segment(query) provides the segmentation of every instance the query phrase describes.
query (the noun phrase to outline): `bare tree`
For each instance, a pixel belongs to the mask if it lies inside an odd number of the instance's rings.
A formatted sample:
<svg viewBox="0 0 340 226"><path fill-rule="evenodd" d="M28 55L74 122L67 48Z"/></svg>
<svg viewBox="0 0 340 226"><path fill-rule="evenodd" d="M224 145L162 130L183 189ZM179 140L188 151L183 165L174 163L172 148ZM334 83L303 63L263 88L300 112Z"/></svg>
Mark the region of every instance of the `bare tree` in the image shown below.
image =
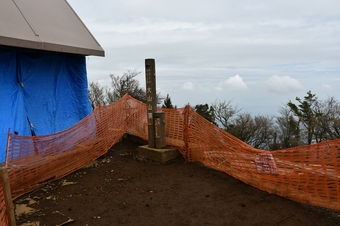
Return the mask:
<svg viewBox="0 0 340 226"><path fill-rule="evenodd" d="M242 110L243 109L238 109L238 106L234 107L231 105L232 101L233 100L225 101L226 100L223 101L215 100L215 102L211 104L211 105L213 109L214 116L216 123L222 126L224 130L228 130L229 126L229 122L231 118Z"/></svg>
<svg viewBox="0 0 340 226"><path fill-rule="evenodd" d="M240 114L234 119L232 124L229 125L227 131L241 140L247 143L250 141L255 125L254 126L254 121L249 113L243 113L241 114Z"/></svg>
<svg viewBox="0 0 340 226"><path fill-rule="evenodd" d="M123 75L122 76L111 74L110 74L112 90L111 92L108 92L108 96L111 101L113 102L118 100L126 94L128 94L134 98L144 103L146 102L146 92L144 88L140 87L140 83L139 82L135 77L142 73L135 70L128 70L127 72L123 73ZM165 98L161 97L160 93L156 93L157 104L159 104Z"/></svg>
<svg viewBox="0 0 340 226"><path fill-rule="evenodd" d="M105 100L106 98L106 103L109 104L113 103L117 100L114 95L114 94L110 88L106 87L105 90L106 96Z"/></svg>
<svg viewBox="0 0 340 226"><path fill-rule="evenodd" d="M319 142L327 140L335 139L340 137L340 105L338 101L333 97L331 97L326 100L322 101L318 101L315 108L318 113L319 117L318 118L318 124L316 125L315 132L316 141Z"/></svg>
<svg viewBox="0 0 340 226"><path fill-rule="evenodd" d="M273 145L275 134L275 128L274 124L273 117L265 116L260 115L253 117L248 113L241 113L233 120L233 124L230 124L229 128L227 131L243 141L256 148L267 149L271 149Z"/></svg>
<svg viewBox="0 0 340 226"><path fill-rule="evenodd" d="M253 138L250 143L255 147L265 149L270 149L274 140L274 136L275 132L273 117L268 116L264 116L258 115L260 116L255 116L254 120L255 122L255 127L254 134Z"/></svg>
<svg viewBox="0 0 340 226"><path fill-rule="evenodd" d="M88 95L92 108L94 109L98 104L105 105L106 103L106 96L105 92L104 87L100 86L100 85L97 81L96 83L92 82L89 84Z"/></svg>
<svg viewBox="0 0 340 226"><path fill-rule="evenodd" d="M141 101L142 102L146 102L146 94L145 89L141 88L139 82L135 77L141 73L135 70L128 70L128 72L124 72L122 76L117 76L113 74L110 74L111 81L111 85L113 89L111 93L109 94L111 99L115 101L119 100L122 97L126 94L128 94L136 99Z"/></svg>

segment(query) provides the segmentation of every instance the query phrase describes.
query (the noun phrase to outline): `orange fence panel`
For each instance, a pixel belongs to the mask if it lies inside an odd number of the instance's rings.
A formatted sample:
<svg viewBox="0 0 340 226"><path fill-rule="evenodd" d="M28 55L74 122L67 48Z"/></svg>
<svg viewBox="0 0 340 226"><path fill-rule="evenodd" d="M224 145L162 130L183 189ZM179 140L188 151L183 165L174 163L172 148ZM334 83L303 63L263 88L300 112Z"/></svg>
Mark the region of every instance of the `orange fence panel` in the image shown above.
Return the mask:
<svg viewBox="0 0 340 226"><path fill-rule="evenodd" d="M6 165L8 172L12 193L12 197L15 198L45 184L50 181L58 179L82 167L92 160L97 158L105 152L100 147L99 140L96 136L96 127L94 115L92 113L74 126L62 132L46 136L20 136L13 134L9 134L9 140L6 158Z"/></svg>
<svg viewBox="0 0 340 226"><path fill-rule="evenodd" d="M188 148L187 161L198 161L213 168L223 171L232 176L244 182L267 192L281 196L300 202L333 209L340 210L340 139L278 151L269 151L256 149L246 144L210 123L188 107L186 112L188 119Z"/></svg>
<svg viewBox="0 0 340 226"><path fill-rule="evenodd" d="M63 131L54 134L43 136L19 136L15 134L9 134L5 165L8 169L8 173L10 181L12 193L12 198L14 199L35 189L47 183L61 178L83 167L90 162L96 159L107 152L113 145L119 142L128 129L128 126L131 121L131 114L137 101L127 95L114 104L107 106L98 106L93 113L89 115L75 125Z"/></svg>
<svg viewBox="0 0 340 226"><path fill-rule="evenodd" d="M226 173L244 182L267 192L285 197L300 202L340 210L340 139L312 145L277 151L269 151L256 149L238 139L204 119L189 106L178 109L157 109L165 112L166 145L176 147L188 162L198 161L208 166ZM20 196L52 180L58 179L82 167L91 161L106 153L113 145L120 141L125 133L130 133L146 140L148 139L147 111L145 105L126 94L122 99L108 106L98 106L93 113L74 126L62 132L46 136L26 137L10 134L6 163L11 184L13 198Z"/></svg>

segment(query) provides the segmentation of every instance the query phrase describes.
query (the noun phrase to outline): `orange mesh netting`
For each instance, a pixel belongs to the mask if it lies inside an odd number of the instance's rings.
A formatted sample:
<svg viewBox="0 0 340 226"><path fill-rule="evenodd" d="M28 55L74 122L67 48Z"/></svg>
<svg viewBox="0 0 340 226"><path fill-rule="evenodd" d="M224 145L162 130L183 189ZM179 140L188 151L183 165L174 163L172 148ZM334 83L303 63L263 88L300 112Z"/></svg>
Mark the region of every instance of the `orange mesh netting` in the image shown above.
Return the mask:
<svg viewBox="0 0 340 226"><path fill-rule="evenodd" d="M268 151L256 149L239 140L206 120L195 112L188 106L185 111L186 125L187 148L186 152L187 156L187 161L199 161L206 165L224 172L244 182L267 192L281 196L300 202L340 210L340 139L325 142L311 145L276 151Z"/></svg>
<svg viewBox="0 0 340 226"><path fill-rule="evenodd" d="M254 148L234 137L206 120L188 106L181 109L158 109L165 112L166 141L167 145L176 147L188 162L198 161L208 166L224 172L244 182L267 192L278 195L300 202L340 210L340 139L306 146L271 152ZM125 94L122 99L108 106L98 106L93 113L68 130L47 136L25 137L9 134L9 141L6 164L10 180L13 198L20 196L52 180L58 179L84 166L91 161L106 153L115 143L119 142L123 135L127 132L147 140L148 130L146 105Z"/></svg>

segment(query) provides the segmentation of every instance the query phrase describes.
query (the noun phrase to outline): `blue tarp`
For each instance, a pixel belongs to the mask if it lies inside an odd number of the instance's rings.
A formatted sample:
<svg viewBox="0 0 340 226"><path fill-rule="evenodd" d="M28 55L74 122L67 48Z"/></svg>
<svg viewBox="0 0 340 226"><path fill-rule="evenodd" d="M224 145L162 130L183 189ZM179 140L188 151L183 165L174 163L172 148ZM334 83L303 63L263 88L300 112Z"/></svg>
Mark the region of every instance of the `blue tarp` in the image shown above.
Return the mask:
<svg viewBox="0 0 340 226"><path fill-rule="evenodd" d="M88 97L87 77L85 56L74 55L42 51L4 48L0 48L0 155L0 162L4 161L7 139L8 128L11 133L17 133L24 136L52 134L63 130L70 127L78 122L93 111L92 110Z"/></svg>

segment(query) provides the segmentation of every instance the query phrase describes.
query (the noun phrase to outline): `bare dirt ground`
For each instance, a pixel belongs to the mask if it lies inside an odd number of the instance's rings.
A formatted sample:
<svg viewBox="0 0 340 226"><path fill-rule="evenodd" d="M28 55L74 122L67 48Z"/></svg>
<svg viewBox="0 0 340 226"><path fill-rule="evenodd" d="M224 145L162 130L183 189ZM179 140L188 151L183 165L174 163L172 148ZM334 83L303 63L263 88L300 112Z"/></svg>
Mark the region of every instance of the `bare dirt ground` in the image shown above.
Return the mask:
<svg viewBox="0 0 340 226"><path fill-rule="evenodd" d="M186 163L181 159L170 164L162 165L152 162L138 161L135 157L139 144L126 137L105 155L89 166L71 174L60 180L51 183L39 189L16 200L17 224L24 226L60 226L64 225L81 226L141 225L167 226L165 225L188 226L194 225L239 226L245 225L272 226L289 226L294 225L303 226L340 225L340 219L339 212L317 208L291 201L259 190L241 182L224 173L205 167L198 163Z"/></svg>

